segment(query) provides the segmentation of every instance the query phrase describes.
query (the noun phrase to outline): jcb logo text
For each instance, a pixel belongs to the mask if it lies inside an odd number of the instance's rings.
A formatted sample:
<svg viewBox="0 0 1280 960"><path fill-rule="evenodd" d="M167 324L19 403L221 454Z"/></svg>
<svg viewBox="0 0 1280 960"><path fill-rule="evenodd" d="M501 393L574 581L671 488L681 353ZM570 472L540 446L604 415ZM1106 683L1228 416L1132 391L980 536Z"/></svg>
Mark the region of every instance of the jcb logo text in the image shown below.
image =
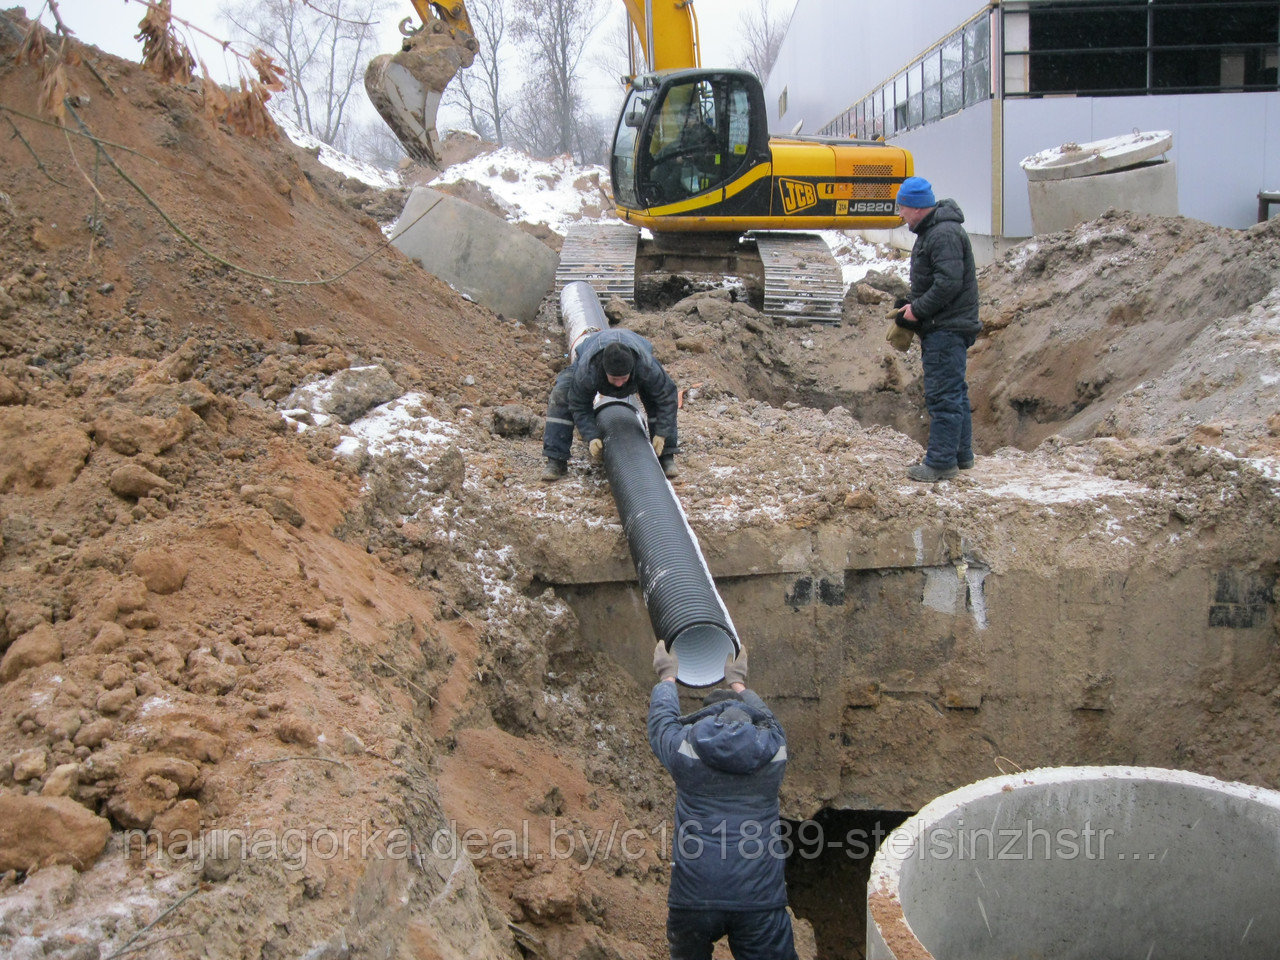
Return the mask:
<svg viewBox="0 0 1280 960"><path fill-rule="evenodd" d="M817 205L817 192L813 184L801 181L788 179L780 179L779 185L784 214L788 215Z"/></svg>

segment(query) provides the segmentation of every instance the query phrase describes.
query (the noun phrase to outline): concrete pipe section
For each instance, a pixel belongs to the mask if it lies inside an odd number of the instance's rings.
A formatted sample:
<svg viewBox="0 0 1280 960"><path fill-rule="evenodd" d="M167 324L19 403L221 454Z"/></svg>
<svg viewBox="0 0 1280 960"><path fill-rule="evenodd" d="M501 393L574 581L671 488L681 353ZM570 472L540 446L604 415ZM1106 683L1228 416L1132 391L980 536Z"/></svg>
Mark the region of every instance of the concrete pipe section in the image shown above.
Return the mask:
<svg viewBox="0 0 1280 960"><path fill-rule="evenodd" d="M698 542L653 450L638 402L634 396L625 401L596 396L596 422L604 441L603 462L628 543L654 633L677 655L679 681L687 686L704 687L723 681L726 660L737 655L740 645L730 616L715 586ZM560 302L562 322L572 359L582 338L609 326L594 289L584 281L573 281L563 288Z"/></svg>
<svg viewBox="0 0 1280 960"><path fill-rule="evenodd" d="M1041 769L979 781L936 799L887 837L873 861L868 890L867 959L877 960L994 960L1044 957L1059 960L1203 960L1208 957L1267 960L1277 957L1280 929L1280 793L1181 771L1138 767L1065 767Z"/></svg>

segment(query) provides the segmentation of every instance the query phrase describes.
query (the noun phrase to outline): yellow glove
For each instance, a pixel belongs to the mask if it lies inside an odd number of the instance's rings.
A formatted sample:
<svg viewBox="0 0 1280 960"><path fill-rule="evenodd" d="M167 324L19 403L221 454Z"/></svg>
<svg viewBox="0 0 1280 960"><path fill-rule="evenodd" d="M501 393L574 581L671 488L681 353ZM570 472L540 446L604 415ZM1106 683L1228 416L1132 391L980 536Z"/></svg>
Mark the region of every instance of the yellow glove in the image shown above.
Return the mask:
<svg viewBox="0 0 1280 960"><path fill-rule="evenodd" d="M652 439L652 445L656 456L661 456L665 446L665 437L656 434Z"/></svg>
<svg viewBox="0 0 1280 960"><path fill-rule="evenodd" d="M731 686L738 682L745 686L747 681L747 647L739 647L737 657L731 657L724 662L724 682Z"/></svg>
<svg viewBox="0 0 1280 960"><path fill-rule="evenodd" d="M667 650L664 641L658 640L654 650L653 663L655 672L660 680L675 679L678 675L678 659L675 653Z"/></svg>
<svg viewBox="0 0 1280 960"><path fill-rule="evenodd" d="M901 352L905 352L910 349L914 335L913 331L907 328L899 326L894 322L887 331L886 339L895 349Z"/></svg>
<svg viewBox="0 0 1280 960"><path fill-rule="evenodd" d="M592 458L596 459L600 459L602 455L603 443L600 438L590 440L589 445L589 452Z"/></svg>
<svg viewBox="0 0 1280 960"><path fill-rule="evenodd" d="M903 306L892 309L885 315L887 319L896 321L897 319L902 318L905 310L905 305Z"/></svg>

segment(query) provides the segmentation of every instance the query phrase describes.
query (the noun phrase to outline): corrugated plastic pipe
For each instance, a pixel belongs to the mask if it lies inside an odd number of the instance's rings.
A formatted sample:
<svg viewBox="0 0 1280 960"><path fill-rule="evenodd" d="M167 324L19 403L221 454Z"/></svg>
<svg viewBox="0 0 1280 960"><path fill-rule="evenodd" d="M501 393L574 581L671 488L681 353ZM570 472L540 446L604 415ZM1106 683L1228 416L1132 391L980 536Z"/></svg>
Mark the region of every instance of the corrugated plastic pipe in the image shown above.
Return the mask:
<svg viewBox="0 0 1280 960"><path fill-rule="evenodd" d="M603 460L631 552L654 633L677 655L680 682L696 687L709 686L723 680L726 659L735 656L740 647L732 621L716 589L694 535L673 490L665 477L634 407L621 402L610 402L597 408L596 420L605 438Z"/></svg>
<svg viewBox="0 0 1280 960"><path fill-rule="evenodd" d="M560 295L561 318L564 329L571 364L576 358L577 348L583 339L588 335L608 328L608 323L594 289L586 281L574 281L565 285Z"/></svg>
<svg viewBox="0 0 1280 960"><path fill-rule="evenodd" d="M604 439L603 462L628 542L654 632L677 655L680 682L693 687L711 686L723 680L725 661L737 654L740 646L730 615L719 595L687 518L653 451L637 405L624 401L597 398L596 420ZM593 288L582 280L567 284L561 295L561 313L567 339L583 329L607 329L608 324Z"/></svg>

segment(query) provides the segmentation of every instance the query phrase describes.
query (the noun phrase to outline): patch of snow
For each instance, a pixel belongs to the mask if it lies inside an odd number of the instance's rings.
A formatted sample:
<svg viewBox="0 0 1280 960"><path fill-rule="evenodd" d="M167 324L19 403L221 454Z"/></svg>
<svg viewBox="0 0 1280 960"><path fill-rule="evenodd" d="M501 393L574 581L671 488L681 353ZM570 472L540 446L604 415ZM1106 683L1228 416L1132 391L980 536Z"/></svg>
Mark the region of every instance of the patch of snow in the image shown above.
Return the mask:
<svg viewBox="0 0 1280 960"><path fill-rule="evenodd" d="M995 498L1012 498L1045 504L1079 502L1093 500L1108 496L1127 496L1139 492L1142 488L1130 482L1101 477L1090 477L1075 473L1045 474L1033 479L1010 481L983 488L982 493Z"/></svg>
<svg viewBox="0 0 1280 960"><path fill-rule="evenodd" d="M310 134L306 133L290 118L268 107L272 118L280 129L295 145L308 150L318 150L319 162L347 177L354 178L379 189L389 189L401 186L402 180L397 172L385 170L344 154Z"/></svg>
<svg viewBox="0 0 1280 960"><path fill-rule="evenodd" d="M602 166L578 166L566 155L546 161L537 160L510 148L503 148L448 168L438 182L442 184L469 182L486 187L507 211L507 220L543 224L563 236L573 224L581 222L613 222L612 215L596 183L607 183L608 171ZM603 210L599 216L583 216L593 206Z"/></svg>
<svg viewBox="0 0 1280 960"><path fill-rule="evenodd" d="M908 279L909 261L892 256L887 249L842 231L831 230L819 232L830 248L841 269L843 283L846 291L854 284L861 281L870 270L898 276L904 280Z"/></svg>
<svg viewBox="0 0 1280 960"><path fill-rule="evenodd" d="M421 454L444 444L457 435L458 431L453 425L430 416L423 407L428 398L421 393L411 392L377 407L349 425L350 435L344 437L336 450L340 455L350 456L359 449L358 444L362 443L371 455L403 454L415 459L421 459Z"/></svg>
<svg viewBox="0 0 1280 960"><path fill-rule="evenodd" d="M149 715L157 711L169 706L173 703L172 699L167 696L162 695L149 698L143 703L139 709L139 715Z"/></svg>

